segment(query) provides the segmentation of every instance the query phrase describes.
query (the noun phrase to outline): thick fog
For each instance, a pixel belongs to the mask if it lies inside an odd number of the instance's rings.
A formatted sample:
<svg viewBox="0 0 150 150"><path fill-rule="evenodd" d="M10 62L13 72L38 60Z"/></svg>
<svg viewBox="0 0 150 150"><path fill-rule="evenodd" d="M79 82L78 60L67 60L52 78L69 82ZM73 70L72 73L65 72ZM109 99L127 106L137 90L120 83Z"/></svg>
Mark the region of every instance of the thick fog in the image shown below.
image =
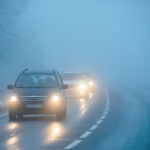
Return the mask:
<svg viewBox="0 0 150 150"><path fill-rule="evenodd" d="M107 79L119 83L123 82L127 84L139 83L147 86L150 82L149 78L150 74L149 68L150 62L149 58L150 56L150 3L148 0L126 0L122 1L118 0L113 1L109 0L28 0L0 0L0 79L0 88L9 83L12 83L18 73L25 68L36 69L48 69L55 68L61 71L82 71L91 72L94 74L103 76Z"/></svg>

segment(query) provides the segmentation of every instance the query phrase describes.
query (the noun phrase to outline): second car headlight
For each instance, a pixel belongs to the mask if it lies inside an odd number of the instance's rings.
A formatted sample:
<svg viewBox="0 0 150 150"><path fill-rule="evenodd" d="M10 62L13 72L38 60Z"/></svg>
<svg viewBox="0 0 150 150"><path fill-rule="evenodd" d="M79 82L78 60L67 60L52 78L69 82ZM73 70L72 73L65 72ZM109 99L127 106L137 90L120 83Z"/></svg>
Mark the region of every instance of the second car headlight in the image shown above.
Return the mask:
<svg viewBox="0 0 150 150"><path fill-rule="evenodd" d="M93 85L94 87L94 82L93 81L89 81L88 84L88 85L92 87Z"/></svg>
<svg viewBox="0 0 150 150"><path fill-rule="evenodd" d="M85 90L86 88L86 84L83 83L79 85L79 89L81 90Z"/></svg>
<svg viewBox="0 0 150 150"><path fill-rule="evenodd" d="M61 99L59 95L56 94L51 97L51 101L55 102L59 102L60 100Z"/></svg>

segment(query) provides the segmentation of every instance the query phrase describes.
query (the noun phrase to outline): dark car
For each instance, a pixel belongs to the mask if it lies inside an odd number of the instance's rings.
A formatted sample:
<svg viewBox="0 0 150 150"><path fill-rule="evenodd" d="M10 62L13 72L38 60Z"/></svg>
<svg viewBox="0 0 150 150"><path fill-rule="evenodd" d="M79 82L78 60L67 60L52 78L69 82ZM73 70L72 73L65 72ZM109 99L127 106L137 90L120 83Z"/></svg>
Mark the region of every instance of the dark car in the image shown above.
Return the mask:
<svg viewBox="0 0 150 150"><path fill-rule="evenodd" d="M64 85L61 76L56 70L48 71L35 71L23 70L25 71L21 72L16 81L14 85L9 85L8 88L12 90L12 93L9 99L9 119L11 120L15 120L18 116L18 119L23 119L23 115L26 114L56 114L57 119L61 119L66 116L67 97L65 93L65 89L67 88L67 85Z"/></svg>

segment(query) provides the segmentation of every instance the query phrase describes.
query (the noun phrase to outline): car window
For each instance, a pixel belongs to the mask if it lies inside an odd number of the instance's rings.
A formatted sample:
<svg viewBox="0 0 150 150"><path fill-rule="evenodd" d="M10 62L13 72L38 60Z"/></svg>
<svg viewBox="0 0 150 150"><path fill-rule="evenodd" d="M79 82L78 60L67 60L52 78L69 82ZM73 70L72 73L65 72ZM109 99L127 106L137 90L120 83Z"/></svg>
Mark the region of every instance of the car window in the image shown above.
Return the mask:
<svg viewBox="0 0 150 150"><path fill-rule="evenodd" d="M53 75L49 74L23 74L25 75L21 75L16 82L15 87L28 88L46 88L57 87L58 85L57 81L56 76L52 74Z"/></svg>
<svg viewBox="0 0 150 150"><path fill-rule="evenodd" d="M60 75L61 74L57 74L59 84L60 84L61 87L63 83L63 82Z"/></svg>
<svg viewBox="0 0 150 150"><path fill-rule="evenodd" d="M66 73L62 74L63 81L64 80L80 80L84 79L84 76L82 74L76 73L77 74L73 73Z"/></svg>

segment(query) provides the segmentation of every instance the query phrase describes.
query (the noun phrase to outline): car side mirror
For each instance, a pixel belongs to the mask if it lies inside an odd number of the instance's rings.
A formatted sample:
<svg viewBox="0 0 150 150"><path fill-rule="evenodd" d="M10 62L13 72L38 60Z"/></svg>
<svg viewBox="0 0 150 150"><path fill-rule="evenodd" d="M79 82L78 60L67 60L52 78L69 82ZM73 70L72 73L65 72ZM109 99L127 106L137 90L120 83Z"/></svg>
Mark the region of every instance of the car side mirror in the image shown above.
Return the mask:
<svg viewBox="0 0 150 150"><path fill-rule="evenodd" d="M67 84L63 84L62 87L62 89L67 89L68 87L68 85Z"/></svg>
<svg viewBox="0 0 150 150"><path fill-rule="evenodd" d="M13 85L10 84L10 86L9 84L7 88L10 90L14 89L13 88Z"/></svg>

